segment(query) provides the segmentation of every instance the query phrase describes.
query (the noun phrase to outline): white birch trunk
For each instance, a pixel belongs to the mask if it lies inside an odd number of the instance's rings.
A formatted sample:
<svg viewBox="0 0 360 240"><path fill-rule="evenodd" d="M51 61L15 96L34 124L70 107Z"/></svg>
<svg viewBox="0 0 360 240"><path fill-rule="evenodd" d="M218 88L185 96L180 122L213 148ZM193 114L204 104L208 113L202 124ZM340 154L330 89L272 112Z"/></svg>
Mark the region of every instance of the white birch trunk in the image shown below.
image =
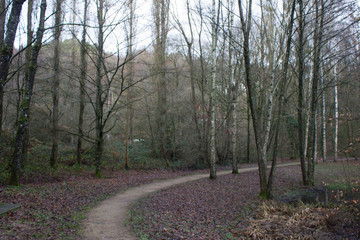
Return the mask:
<svg viewBox="0 0 360 240"><path fill-rule="evenodd" d="M321 117L322 135L322 154L323 160L325 163L326 159L326 155L327 151L326 144L326 118L325 120L326 112L325 98L324 89L324 81L323 68L320 80L321 82L322 92L321 97L322 101L321 112Z"/></svg>
<svg viewBox="0 0 360 240"><path fill-rule="evenodd" d="M306 111L307 114L305 116L305 129L304 146L304 157L306 160L307 156L308 143L309 133L310 117L311 99L311 93L312 79L313 78L309 77L308 90L306 98L307 102ZM312 72L312 71L313 70L309 71Z"/></svg>
<svg viewBox="0 0 360 240"><path fill-rule="evenodd" d="M231 131L232 137L231 135L232 153L232 172L234 173L238 173L237 158L237 146L236 142L237 132L237 111L236 113L237 105L237 97L238 91L236 82L235 77L235 71L236 57L234 53L234 49L233 44L234 44L232 30L234 23L234 1L232 0L228 0L229 16L229 52L229 64L230 78L230 82L232 91L232 122Z"/></svg>
<svg viewBox="0 0 360 240"><path fill-rule="evenodd" d="M215 136L216 132L215 117L216 117L215 110L215 102L216 80L216 51L217 39L216 22L215 24L216 18L216 5L215 0L213 0L212 3L212 24L211 22L212 28L212 34L211 57L211 94L210 98L211 108L211 116L210 139L210 178L215 180L216 176L216 149Z"/></svg>
<svg viewBox="0 0 360 240"><path fill-rule="evenodd" d="M338 95L337 78L337 74L336 67L335 65L334 72L335 79L334 94L334 113L335 125L334 142L334 161L337 161L338 155Z"/></svg>
<svg viewBox="0 0 360 240"><path fill-rule="evenodd" d="M318 146L317 139L318 134L317 133L318 128L317 127L317 111L315 112L314 127L314 143L313 158L316 163L317 163L317 150Z"/></svg>

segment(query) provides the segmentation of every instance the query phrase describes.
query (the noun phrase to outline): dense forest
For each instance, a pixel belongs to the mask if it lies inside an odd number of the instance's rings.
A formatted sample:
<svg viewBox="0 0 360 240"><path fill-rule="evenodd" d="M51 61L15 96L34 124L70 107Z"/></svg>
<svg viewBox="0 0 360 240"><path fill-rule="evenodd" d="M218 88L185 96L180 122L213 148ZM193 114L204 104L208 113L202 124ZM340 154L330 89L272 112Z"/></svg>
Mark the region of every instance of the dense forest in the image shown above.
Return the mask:
<svg viewBox="0 0 360 240"><path fill-rule="evenodd" d="M233 172L237 172L239 162L258 162L261 196L270 197L277 159L300 159L303 183L313 186L316 162L357 157L360 149L360 31L360 9L357 1L349 0L238 1L230 0L217 1L193 0L180 1L156 0L147 3L137 0L112 1L104 0L90 1L0 0L0 139L0 181L16 185L37 171L48 174L60 166L91 166L99 178L104 168L118 169L163 167L168 168L210 168L210 178L216 178L216 165L231 165ZM270 173L266 171L268 162L272 165ZM146 4L152 7L143 10Z"/></svg>

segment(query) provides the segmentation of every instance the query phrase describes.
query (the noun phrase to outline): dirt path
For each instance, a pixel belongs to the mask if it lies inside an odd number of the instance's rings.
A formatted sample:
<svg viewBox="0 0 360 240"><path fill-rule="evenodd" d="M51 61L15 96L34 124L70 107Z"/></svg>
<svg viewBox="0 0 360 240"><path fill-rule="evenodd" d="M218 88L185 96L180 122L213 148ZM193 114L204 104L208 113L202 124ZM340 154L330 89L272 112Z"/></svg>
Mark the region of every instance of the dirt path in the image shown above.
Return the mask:
<svg viewBox="0 0 360 240"><path fill-rule="evenodd" d="M84 223L84 233L85 239L93 240L102 239L133 240L137 239L129 226L125 226L125 221L128 216L127 214L131 203L132 203L143 197L147 194L152 193L171 186L209 177L209 173L205 174L199 174L187 176L155 182L130 189L102 202L96 207L90 210ZM257 167L239 169L239 173L247 172L257 170ZM217 176L219 176L232 173L230 171L217 172ZM291 163L279 165L279 167L300 164L298 163Z"/></svg>

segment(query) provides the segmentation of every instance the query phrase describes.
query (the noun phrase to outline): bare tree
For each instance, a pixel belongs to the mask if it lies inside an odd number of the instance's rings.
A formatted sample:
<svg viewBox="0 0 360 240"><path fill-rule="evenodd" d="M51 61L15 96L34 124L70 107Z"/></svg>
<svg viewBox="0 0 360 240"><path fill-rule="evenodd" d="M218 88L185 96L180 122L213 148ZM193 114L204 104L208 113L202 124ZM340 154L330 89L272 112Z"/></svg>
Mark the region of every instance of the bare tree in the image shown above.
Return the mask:
<svg viewBox="0 0 360 240"><path fill-rule="evenodd" d="M6 0L0 0L0 46L3 46L5 30L5 25L7 9L6 8ZM0 137L2 132L3 118L3 110L4 88L1 80L0 85Z"/></svg>
<svg viewBox="0 0 360 240"><path fill-rule="evenodd" d="M321 51L323 43L323 32L325 11L325 7L324 0L320 0L315 2L315 14L314 37L314 45L313 62L312 85L311 92L310 125L309 144L307 158L308 156L308 166L307 179L309 185L314 185L315 162L316 158L316 114L318 103L318 89L320 76L321 56Z"/></svg>
<svg viewBox="0 0 360 240"><path fill-rule="evenodd" d="M13 155L11 164L11 168L10 185L18 185L21 166L22 154L23 156L24 137L25 131L28 126L29 120L29 112L35 79L37 68L37 61L42 44L42 40L45 29L44 27L45 21L46 4L46 0L41 0L40 10L39 24L36 35L36 40L32 46L32 50L31 55L29 66L26 73L25 80L27 81L25 94L21 104L20 111L20 115L15 140L14 154Z"/></svg>
<svg viewBox="0 0 360 240"><path fill-rule="evenodd" d="M80 89L79 87L80 92L79 97L80 97L79 102L79 113L78 126L77 153L77 163L80 164L82 160L82 151L83 139L82 139L84 135L83 130L84 115L85 103L85 96L86 94L85 87L87 72L87 58L86 60L87 53L86 44L87 26L86 28L87 23L88 1L86 0L84 2L83 22L82 29L82 33L80 55L80 79L79 77Z"/></svg>
<svg viewBox="0 0 360 240"><path fill-rule="evenodd" d="M166 147L167 143L166 125L167 117L167 91L166 68L166 49L168 33L169 12L169 8L170 0L153 0L153 12L155 27L155 44L154 61L156 77L156 81L158 85L158 93L157 116L157 140L159 147L160 155L167 161L166 153L167 151Z"/></svg>
<svg viewBox="0 0 360 240"><path fill-rule="evenodd" d="M60 74L60 37L61 33L62 13L62 4L63 0L56 0L55 18L54 37L54 57L52 83L52 98L53 102L52 111L52 117L51 121L52 125L52 148L50 158L50 164L53 168L56 165L58 156L58 147L59 141L58 137L59 105L59 96Z"/></svg>
<svg viewBox="0 0 360 240"><path fill-rule="evenodd" d="M216 2L215 0L212 1L211 20L211 43L210 66L211 80L210 103L210 141L209 145L210 151L210 179L216 179L216 115L215 111L216 107L216 80L217 48L218 35L219 25L219 13L217 13ZM220 6L220 0L219 3ZM218 9L219 12L219 6Z"/></svg>
<svg viewBox="0 0 360 240"><path fill-rule="evenodd" d="M129 25L128 48L128 53L130 61L129 63L128 86L130 86L133 84L134 70L134 64L133 59L134 53L133 48L134 42L135 22L134 24L135 18L135 2L134 0L130 0L128 4L129 4L128 8L129 8ZM132 122L133 118L132 91L133 89L130 87L127 92L127 102L126 125L126 139L125 162L125 169L129 169L128 157L129 148L129 144L132 140L132 126L133 126Z"/></svg>
<svg viewBox="0 0 360 240"><path fill-rule="evenodd" d="M267 16L263 13L261 18L264 23L264 25L258 24L261 27L260 32L260 39L261 43L260 48L260 67L270 72L259 78L263 81L256 81L252 74L251 54L250 43L250 34L252 22L252 0L247 2L246 16L243 9L243 3L239 0L238 2L240 14L241 26L243 37L242 43L245 68L245 76L248 99L252 120L255 136L255 140L258 159L260 186L260 196L267 198L271 197L272 182L277 161L273 161L272 168L268 178L267 173L267 161L268 149L271 142L270 135L274 120L273 114L274 108L274 95L280 85L283 91L286 84L287 65L282 66L284 71L283 76L279 78L276 77L276 70L279 66L281 62L289 61L290 40L287 41L285 59L280 60L280 57L284 55L281 51L277 53L273 43L277 38L276 30L274 25L275 13L271 2L266 3L266 10L264 7L265 3L260 5L263 11L266 11ZM293 22L293 10L295 6L295 0L290 6L291 17L288 19L289 23L285 25L287 31L286 36L291 39L292 26ZM270 24L270 29L265 28L265 24ZM266 56L267 68L263 63ZM264 55L265 47L268 52L267 56ZM281 107L278 116L281 116ZM284 49L281 45L280 49Z"/></svg>
<svg viewBox="0 0 360 240"><path fill-rule="evenodd" d="M338 78L337 66L335 64L334 69L334 75L335 79L334 90L334 118L335 122L334 127L334 161L337 161L338 159L338 138L339 120L339 116L338 97L338 88L337 84L338 84L337 78Z"/></svg>
<svg viewBox="0 0 360 240"><path fill-rule="evenodd" d="M3 36L0 36L1 47L0 50L0 136L2 131L3 111L4 87L8 80L8 73L10 65L11 58L13 54L14 43L16 35L18 25L20 20L20 16L23 4L24 4L25 0L13 0L11 10L6 26L6 31L5 38L3 38L5 22L6 15L6 11L5 0L0 0L5 2L0 3L1 12L0 13L0 34Z"/></svg>

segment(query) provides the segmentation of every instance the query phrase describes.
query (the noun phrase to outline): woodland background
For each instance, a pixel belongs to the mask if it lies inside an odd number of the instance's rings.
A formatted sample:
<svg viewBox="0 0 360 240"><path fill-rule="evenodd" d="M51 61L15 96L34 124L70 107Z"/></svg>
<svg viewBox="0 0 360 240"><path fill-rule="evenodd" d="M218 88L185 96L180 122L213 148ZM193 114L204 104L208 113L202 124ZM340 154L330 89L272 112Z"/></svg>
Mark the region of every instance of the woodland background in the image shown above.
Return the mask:
<svg viewBox="0 0 360 240"><path fill-rule="evenodd" d="M22 177L29 178L40 171L42 176L52 173L56 167L79 166L94 168L97 175L102 177L102 169L143 168L210 168L210 176L216 178L215 164L232 165L235 173L239 162L257 162L264 176L260 175L261 193L267 195L271 190L271 174L267 175L264 167L269 159L301 159L304 184L312 184L314 163L321 160L356 157L359 153L360 139L359 71L360 67L359 6L357 1L346 0L254 1L185 1L177 3L167 0L153 0L147 13L139 11L140 1L75 0L71 1L1 0L0 40L1 44L0 126L1 138L1 181L17 185ZM148 39L139 39L139 33L150 31ZM144 15L151 15L151 22L144 22ZM181 14L177 14L176 8L182 8Z"/></svg>

